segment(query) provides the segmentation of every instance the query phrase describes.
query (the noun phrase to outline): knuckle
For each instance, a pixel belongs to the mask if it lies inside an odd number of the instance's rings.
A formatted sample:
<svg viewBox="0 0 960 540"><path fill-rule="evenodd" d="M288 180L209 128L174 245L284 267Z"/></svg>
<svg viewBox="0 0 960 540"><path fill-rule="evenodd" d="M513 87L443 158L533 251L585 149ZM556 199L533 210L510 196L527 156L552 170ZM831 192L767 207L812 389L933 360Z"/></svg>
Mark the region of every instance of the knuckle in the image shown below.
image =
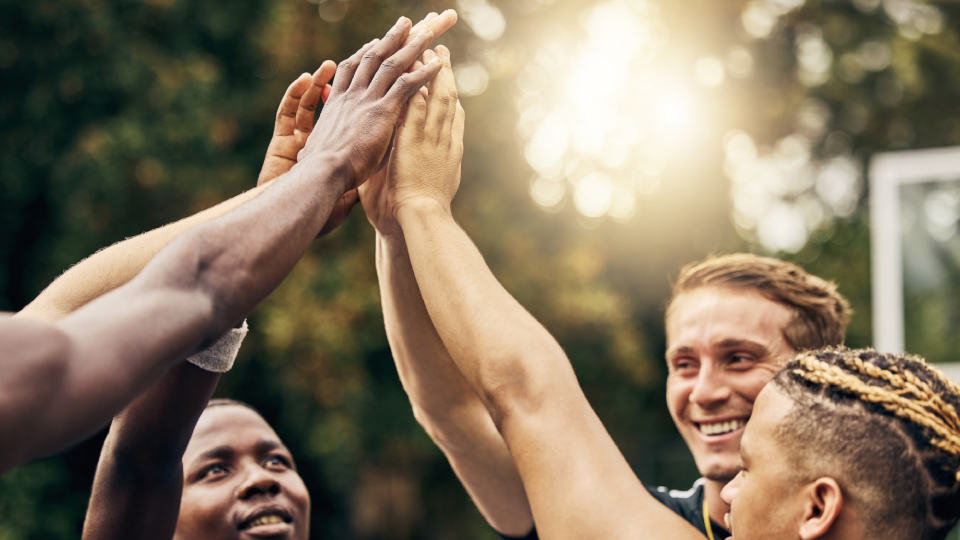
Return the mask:
<svg viewBox="0 0 960 540"><path fill-rule="evenodd" d="M397 79L393 86L393 87L402 92L406 92L411 86L410 76L408 74L404 74Z"/></svg>
<svg viewBox="0 0 960 540"><path fill-rule="evenodd" d="M385 36L383 40L384 41L395 41L399 39L399 34L398 32L394 30L390 30Z"/></svg>
<svg viewBox="0 0 960 540"><path fill-rule="evenodd" d="M337 72L340 73L351 71L356 67L356 61L352 59L348 59L341 62L338 67Z"/></svg>
<svg viewBox="0 0 960 540"><path fill-rule="evenodd" d="M446 108L452 105L457 102L457 98L455 93L446 92L442 92L437 94L437 98L440 104Z"/></svg>
<svg viewBox="0 0 960 540"><path fill-rule="evenodd" d="M392 71L398 68L399 66L397 59L393 57L390 57L383 61L381 65L384 70Z"/></svg>
<svg viewBox="0 0 960 540"><path fill-rule="evenodd" d="M382 51L377 48L373 48L365 53L362 58L366 61L371 61L382 62L384 59L384 55Z"/></svg>

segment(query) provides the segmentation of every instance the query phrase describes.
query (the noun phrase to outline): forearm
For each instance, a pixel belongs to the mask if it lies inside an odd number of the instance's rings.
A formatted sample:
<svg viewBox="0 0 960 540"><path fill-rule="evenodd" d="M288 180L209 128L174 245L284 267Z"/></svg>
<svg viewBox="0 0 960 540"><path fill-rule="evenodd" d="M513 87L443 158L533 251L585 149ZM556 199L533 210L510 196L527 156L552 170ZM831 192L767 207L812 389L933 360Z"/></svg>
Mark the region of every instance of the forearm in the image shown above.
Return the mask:
<svg viewBox="0 0 960 540"><path fill-rule="evenodd" d="M96 474L82 538L102 540L134 538L141 540L170 540L176 526L183 480L181 460L194 428L216 386L221 375L203 370L186 362L182 362L169 370L165 376L115 418L103 448Z"/></svg>
<svg viewBox="0 0 960 540"><path fill-rule="evenodd" d="M413 405L428 417L442 417L453 411L461 409L474 409L477 404L487 417L486 409L453 363L426 310L410 261L403 237L384 237L378 233L376 260L385 328L401 382Z"/></svg>
<svg viewBox="0 0 960 540"><path fill-rule="evenodd" d="M271 292L290 271L314 239L335 205L352 181L348 172L335 169L336 161L319 157L302 163L269 185L260 196L217 219L194 228L179 236L165 249L130 284L132 289L142 292L170 289L203 296L213 309L211 324L200 347L204 347L238 324L254 306Z"/></svg>
<svg viewBox="0 0 960 540"><path fill-rule="evenodd" d="M22 436L23 453L13 458L14 463L53 452L90 434L163 375L174 362L210 344L243 319L253 307L273 289L292 268L326 220L335 201L343 194L342 181L331 168L318 164L308 174L294 174L295 169L269 186L259 197L225 215L182 234L156 256L133 281L88 303L56 324L70 341L69 358L54 400L45 400L43 408L28 415L35 426Z"/></svg>
<svg viewBox="0 0 960 540"><path fill-rule="evenodd" d="M404 232L416 277L429 313L453 360L495 419L519 471L541 537L559 539L640 537L690 539L701 538L695 529L655 499L642 486L587 401L562 350L545 329L503 289L486 266L479 252L445 209L436 204L400 208L397 217Z"/></svg>
<svg viewBox="0 0 960 540"><path fill-rule="evenodd" d="M96 298L119 287L133 279L150 261L153 257L176 237L186 231L217 218L258 196L267 187L264 185L245 192L204 211L178 221L125 240L99 251L66 271L38 295L33 301L17 314L51 322L57 321Z"/></svg>
<svg viewBox="0 0 960 540"><path fill-rule="evenodd" d="M403 229L417 281L420 285L424 302L444 344L465 378L496 419L504 407L516 406L529 409L551 385L564 382L576 385L576 379L562 350L552 337L500 284L487 267L480 253L448 212L437 206L402 207L398 216ZM515 400L525 400L527 404L518 404Z"/></svg>
<svg viewBox="0 0 960 540"><path fill-rule="evenodd" d="M410 399L417 419L445 455L482 514L497 531L510 535L523 536L533 527L533 519L520 477L504 442L486 409L451 359L433 324L423 302L403 237L377 234L377 268L387 335L402 384Z"/></svg>

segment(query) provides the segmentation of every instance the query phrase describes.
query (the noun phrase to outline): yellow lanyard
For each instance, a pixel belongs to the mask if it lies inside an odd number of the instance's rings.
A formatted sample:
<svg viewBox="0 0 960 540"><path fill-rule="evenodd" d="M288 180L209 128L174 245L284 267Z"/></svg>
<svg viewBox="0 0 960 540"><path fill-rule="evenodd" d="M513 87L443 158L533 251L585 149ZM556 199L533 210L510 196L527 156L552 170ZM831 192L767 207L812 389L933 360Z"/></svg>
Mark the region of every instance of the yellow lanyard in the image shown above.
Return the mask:
<svg viewBox="0 0 960 540"><path fill-rule="evenodd" d="M709 511L706 497L704 492L703 505L703 512L705 528L708 540L715 540L714 536L712 531L711 520L709 516Z"/></svg>

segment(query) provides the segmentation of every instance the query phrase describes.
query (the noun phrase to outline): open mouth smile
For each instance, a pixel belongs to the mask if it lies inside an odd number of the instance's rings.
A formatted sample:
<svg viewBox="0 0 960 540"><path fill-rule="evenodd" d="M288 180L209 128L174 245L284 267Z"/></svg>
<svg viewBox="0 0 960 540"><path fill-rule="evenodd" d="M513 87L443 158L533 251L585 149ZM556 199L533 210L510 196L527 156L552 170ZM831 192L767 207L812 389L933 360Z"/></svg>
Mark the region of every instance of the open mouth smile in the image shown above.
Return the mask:
<svg viewBox="0 0 960 540"><path fill-rule="evenodd" d="M267 508L256 512L251 516L245 520L238 526L241 531L264 527L290 524L293 520L289 513L282 509L276 508Z"/></svg>
<svg viewBox="0 0 960 540"><path fill-rule="evenodd" d="M748 417L739 418L713 422L693 422L701 433L708 436L718 436L734 432L743 428L746 424Z"/></svg>

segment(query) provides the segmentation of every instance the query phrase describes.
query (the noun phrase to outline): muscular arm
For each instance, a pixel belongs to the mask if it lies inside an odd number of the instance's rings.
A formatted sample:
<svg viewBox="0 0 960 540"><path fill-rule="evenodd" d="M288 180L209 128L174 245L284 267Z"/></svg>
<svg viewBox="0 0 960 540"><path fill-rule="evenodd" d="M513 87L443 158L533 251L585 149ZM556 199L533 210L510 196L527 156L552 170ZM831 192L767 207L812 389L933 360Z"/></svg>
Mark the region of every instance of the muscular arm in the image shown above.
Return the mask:
<svg viewBox="0 0 960 540"><path fill-rule="evenodd" d="M565 354L550 334L505 291L486 266L480 254L446 209L428 204L403 206L397 215L406 237L411 259L429 313L458 368L486 405L511 452L523 480L541 538L598 538L602 537L703 538L693 527L653 498L639 482L585 398Z"/></svg>
<svg viewBox="0 0 960 540"><path fill-rule="evenodd" d="M57 321L98 297L128 282L140 272L155 255L180 234L198 225L206 223L223 215L258 196L267 186L261 185L199 213L115 244L100 251L69 269L44 290L16 315L52 322Z"/></svg>
<svg viewBox="0 0 960 540"><path fill-rule="evenodd" d="M459 158L463 130L462 113L456 103L455 89L437 76L428 103L413 95L391 159L397 161L397 173L388 175L389 192L393 193L394 212L405 238L412 266L427 310L447 350L463 376L485 406L506 443L520 473L541 538L703 538L690 524L654 499L640 483L591 408L562 349L549 333L506 292L489 270L479 252L451 216L449 204L459 182L459 174L449 175L444 182L404 165L419 161L406 154L419 139L441 141L435 151L447 151Z"/></svg>
<svg viewBox="0 0 960 540"><path fill-rule="evenodd" d="M416 145L406 145L402 154L403 162L391 158L386 168L366 182L360 189L360 196L366 215L377 231L376 259L386 331L401 382L410 399L415 417L442 451L482 514L497 531L513 536L525 536L533 526L533 520L520 477L503 441L484 406L452 361L426 310L412 268L403 235L394 217L392 193L385 188L386 176L408 168L410 173L437 177L440 183L445 176L459 172L460 156L436 147L437 138L416 138ZM448 51L439 47L445 64L432 87L442 81L453 84ZM424 60L437 56L431 51L425 51Z"/></svg>
<svg viewBox="0 0 960 540"><path fill-rule="evenodd" d="M313 75L303 74L288 87L278 108L274 131L256 188L236 196L218 205L189 217L117 243L98 252L74 266L61 275L17 315L53 322L62 318L96 298L126 283L139 273L155 255L181 233L221 216L258 196L269 182L289 171L296 162L298 152L302 149L313 126L315 110L320 101L328 97L331 88L327 83L336 71L336 64L327 60ZM324 230L332 229L344 219L349 207L337 212L336 208Z"/></svg>
<svg viewBox="0 0 960 540"><path fill-rule="evenodd" d="M370 44L340 66L331 97L296 166L253 200L219 218L183 233L169 244L129 283L91 302L52 326L27 319L0 319L0 425L0 471L40 455L51 453L91 433L153 382L180 357L215 340L244 317L287 274L317 234L341 196L371 174L383 156L402 104L439 70L439 64L429 64L412 74L403 74L434 36L427 30L401 49L411 24L403 18L383 40Z"/></svg>
<svg viewBox="0 0 960 540"><path fill-rule="evenodd" d="M182 458L195 426L218 382L220 374L205 371L187 362L182 362L169 370L157 384L138 398L114 419L100 457L83 532L83 538L93 540L131 539L146 540L171 540L178 518L183 483Z"/></svg>
<svg viewBox="0 0 960 540"><path fill-rule="evenodd" d="M504 442L485 407L452 361L431 320L422 299L402 236L384 236L377 234L377 268L387 335L402 383L412 403L415 417L443 452L478 508L494 529L509 536L525 536L533 528L533 519L520 477Z"/></svg>

